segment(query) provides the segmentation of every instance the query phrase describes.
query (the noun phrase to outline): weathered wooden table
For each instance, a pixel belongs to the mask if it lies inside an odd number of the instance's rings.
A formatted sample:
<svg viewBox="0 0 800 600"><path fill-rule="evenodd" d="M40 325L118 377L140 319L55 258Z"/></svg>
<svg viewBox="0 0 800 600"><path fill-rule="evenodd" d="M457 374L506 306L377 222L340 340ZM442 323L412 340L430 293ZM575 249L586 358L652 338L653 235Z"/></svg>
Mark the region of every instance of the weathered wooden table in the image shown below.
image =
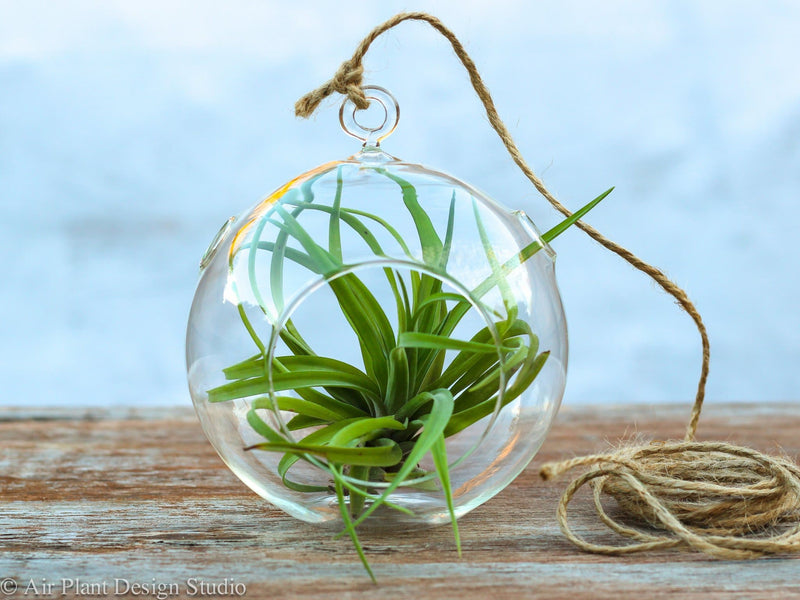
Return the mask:
<svg viewBox="0 0 800 600"><path fill-rule="evenodd" d="M673 550L623 558L582 554L562 538L553 513L565 482L541 483L535 468L544 461L602 450L619 437L640 432L659 439L682 436L687 407L661 406L564 408L536 461L508 489L460 521L464 552L458 559L448 527L386 535L364 534L363 541L380 583L376 587L366 577L348 539L332 540L330 534L287 516L257 497L227 470L204 437L191 409L100 410L0 408L0 597L172 597L173 593L195 597L299 598L515 598L667 598L800 598L800 558L780 557L749 562L721 561ZM796 456L800 451L800 404L709 406L701 421L699 439L721 439ZM599 540L612 538L597 526L586 496L574 504L575 529Z"/></svg>

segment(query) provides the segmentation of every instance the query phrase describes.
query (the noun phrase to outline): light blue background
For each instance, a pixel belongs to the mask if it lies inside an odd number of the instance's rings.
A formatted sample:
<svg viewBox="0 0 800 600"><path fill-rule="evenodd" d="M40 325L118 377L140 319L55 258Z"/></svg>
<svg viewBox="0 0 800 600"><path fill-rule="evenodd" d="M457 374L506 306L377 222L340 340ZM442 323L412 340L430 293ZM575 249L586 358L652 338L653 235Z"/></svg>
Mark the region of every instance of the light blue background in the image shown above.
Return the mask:
<svg viewBox="0 0 800 600"><path fill-rule="evenodd" d="M800 2L527 2L518 0L419 2L138 2L0 2L0 319L0 379L3 404L188 404L183 361L184 330L201 255L220 224L299 172L358 149L338 130L336 101L328 101L309 123L294 119L291 106L300 95L328 79L369 29L400 9L424 9L439 15L466 44L527 160L561 200L574 209L613 184L617 191L587 218L603 232L661 268L687 289L706 319L712 339L711 401L796 400L800 383L797 249L800 185ZM566 403L691 402L699 369L699 339L690 321L646 278L574 230L557 239L560 285L570 325L571 357ZM543 230L559 220L506 156L446 41L421 24L405 24L377 41L366 60L368 81L390 87L402 105L401 125L385 146L390 153L449 172L477 186L508 207L525 209Z"/></svg>

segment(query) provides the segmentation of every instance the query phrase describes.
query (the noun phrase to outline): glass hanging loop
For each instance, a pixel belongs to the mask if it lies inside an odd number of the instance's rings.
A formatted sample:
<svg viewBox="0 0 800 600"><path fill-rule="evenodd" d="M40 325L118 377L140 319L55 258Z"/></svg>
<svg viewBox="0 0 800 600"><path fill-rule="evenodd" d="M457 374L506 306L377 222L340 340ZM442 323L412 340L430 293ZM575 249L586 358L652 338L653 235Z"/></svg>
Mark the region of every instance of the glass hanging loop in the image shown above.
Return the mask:
<svg viewBox="0 0 800 600"><path fill-rule="evenodd" d="M381 87L371 85L363 87L366 97L370 102L370 107L362 110L357 108L353 102L348 98L343 101L339 114L340 123L344 131L349 135L362 141L364 147L379 147L381 142L393 132L398 124L400 111L397 101L389 91ZM366 125L362 122L369 118L374 118L378 125Z"/></svg>

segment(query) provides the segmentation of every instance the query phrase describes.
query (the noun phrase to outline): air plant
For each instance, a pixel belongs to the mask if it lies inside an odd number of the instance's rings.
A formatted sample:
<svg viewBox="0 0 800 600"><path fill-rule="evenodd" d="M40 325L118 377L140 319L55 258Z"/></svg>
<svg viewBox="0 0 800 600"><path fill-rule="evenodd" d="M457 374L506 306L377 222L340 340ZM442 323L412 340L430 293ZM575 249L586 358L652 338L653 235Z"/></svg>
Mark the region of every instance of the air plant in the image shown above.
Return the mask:
<svg viewBox="0 0 800 600"><path fill-rule="evenodd" d="M417 191L409 182L378 167L370 167L397 183L419 238L423 260L413 259L421 267L404 273L387 265L383 270L394 299L395 324L364 282L343 262L341 228L352 228L376 259L387 258L371 227L384 229L412 258L406 242L392 226L378 216L345 206L340 166L333 204L316 203L309 179L296 197L282 199L261 219L251 240L235 248L229 256L231 270L236 254L245 252L252 291L272 324L272 336L279 336L288 354L273 356L257 333L240 301L239 316L258 349L252 357L223 369L227 383L207 391L210 403L249 399L248 424L264 439L247 450L282 453L277 469L285 487L304 493L328 492L329 487L298 482L292 478L292 467L302 460L328 471L344 525L358 554L370 577L375 580L355 529L382 506L404 512L410 509L392 503L392 494L399 486L438 486L445 498L459 554L460 544L445 440L513 401L529 387L548 360L549 350L539 348L539 341L528 323L518 318L517 304L506 277L543 247L537 240L502 264L495 255L474 200L473 216L492 274L466 295L443 290L442 280L429 273L447 273L456 214L454 193L444 233L439 233L417 199ZM274 306L283 307L283 266L288 260L325 279L360 346L363 368L316 353L290 318L280 328L262 300L256 283L257 254L269 253L269 286ZM482 306L494 321L465 340L453 336L455 329L473 306ZM328 244L320 246L298 222L303 211L320 211L328 216ZM612 187L540 237L549 243L606 197ZM269 425L259 413L265 409L291 415L285 426L292 436ZM505 315L480 304L481 298L496 288L502 297ZM261 241L261 233L266 223L278 229L273 242ZM426 455L433 461L434 469L428 472L419 465ZM456 354L448 364L444 358L447 352Z"/></svg>

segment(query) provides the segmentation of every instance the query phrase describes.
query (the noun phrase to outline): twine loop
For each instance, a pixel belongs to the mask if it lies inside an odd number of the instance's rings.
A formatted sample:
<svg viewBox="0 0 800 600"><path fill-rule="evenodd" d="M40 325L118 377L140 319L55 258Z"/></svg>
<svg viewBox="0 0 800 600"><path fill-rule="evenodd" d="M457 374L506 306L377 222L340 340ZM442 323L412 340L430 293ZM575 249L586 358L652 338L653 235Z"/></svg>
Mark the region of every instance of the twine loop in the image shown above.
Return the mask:
<svg viewBox="0 0 800 600"><path fill-rule="evenodd" d="M557 515L561 529L567 539L583 550L603 554L618 555L650 550L681 547L694 549L721 559L742 559L800 550L800 469L788 459L766 455L751 449L720 442L652 442L648 445L622 447L611 452L543 465L539 475L546 481L577 467L590 467L567 487L559 503ZM633 542L620 545L594 544L577 535L568 524L567 508L577 491L587 484L592 488L595 508L602 522L613 531ZM611 516L600 502L604 493L615 499L621 516ZM629 524L631 520L663 532L656 534Z"/></svg>
<svg viewBox="0 0 800 600"><path fill-rule="evenodd" d="M679 547L691 548L719 558L734 559L759 557L768 554L800 551L800 469L789 459L769 456L751 449L721 442L695 442L695 435L704 400L710 360L710 345L706 329L700 314L685 292L662 272L582 221L574 224L598 243L653 279L693 320L701 339L702 359L696 394L683 441L657 442L624 446L608 453L576 458L543 465L539 474L544 480L552 479L574 468L583 467L589 469L570 483L559 502L557 517L561 530L570 541L583 550L607 554L627 554L640 551ZM370 106L363 89L363 58L373 41L384 32L407 20L424 21L445 37L466 69L473 87L485 109L487 117L514 162L542 196L560 213L569 218L571 212L554 197L525 161L495 107L492 98L475 65L458 39L440 20L426 13L413 12L398 14L375 28L361 41L352 57L341 65L332 79L300 99L295 106L296 116L309 117L326 97L335 92L345 95L360 109ZM587 483L593 488L595 506L599 517L606 526L634 543L615 546L590 543L574 534L568 522L567 507L576 492ZM601 504L603 493L614 497L624 517L611 517ZM660 530L659 535L625 524L629 517Z"/></svg>

